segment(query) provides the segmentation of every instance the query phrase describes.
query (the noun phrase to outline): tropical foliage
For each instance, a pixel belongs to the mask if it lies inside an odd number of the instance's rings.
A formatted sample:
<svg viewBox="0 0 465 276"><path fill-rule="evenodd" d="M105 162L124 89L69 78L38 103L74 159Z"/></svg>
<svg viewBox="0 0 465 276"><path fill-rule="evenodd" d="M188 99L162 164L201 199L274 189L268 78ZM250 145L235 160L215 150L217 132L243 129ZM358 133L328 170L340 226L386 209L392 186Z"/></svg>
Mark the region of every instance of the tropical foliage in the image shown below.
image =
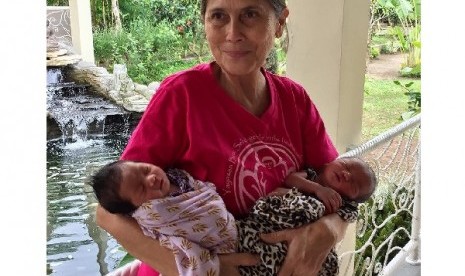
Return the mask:
<svg viewBox="0 0 465 276"><path fill-rule="evenodd" d="M371 14L369 36L369 55L374 58L381 53L391 53L399 51L406 54L407 58L402 66L401 73L403 76L420 77L421 71L421 0L371 0Z"/></svg>

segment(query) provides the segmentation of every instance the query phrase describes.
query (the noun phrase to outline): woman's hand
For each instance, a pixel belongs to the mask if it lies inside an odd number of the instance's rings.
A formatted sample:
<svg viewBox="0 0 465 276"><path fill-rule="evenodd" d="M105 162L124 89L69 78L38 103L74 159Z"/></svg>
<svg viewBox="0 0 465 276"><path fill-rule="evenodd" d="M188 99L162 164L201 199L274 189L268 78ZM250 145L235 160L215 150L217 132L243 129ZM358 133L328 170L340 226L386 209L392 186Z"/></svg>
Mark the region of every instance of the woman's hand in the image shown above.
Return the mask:
<svg viewBox="0 0 465 276"><path fill-rule="evenodd" d="M339 218L337 214L333 214L323 217L313 223L297 228L284 230L277 232L265 234L261 235L262 240L268 243L286 242L288 246L288 252L283 264L279 272L278 276L316 276L321 269L322 265L331 249L342 239L348 224Z"/></svg>
<svg viewBox="0 0 465 276"><path fill-rule="evenodd" d="M260 261L259 255L255 255L248 253L231 253L229 254L224 254L218 255L220 262L220 276L239 276L238 266L248 266L257 265Z"/></svg>
<svg viewBox="0 0 465 276"><path fill-rule="evenodd" d="M279 187L277 188L265 196L283 196L291 190L292 189Z"/></svg>

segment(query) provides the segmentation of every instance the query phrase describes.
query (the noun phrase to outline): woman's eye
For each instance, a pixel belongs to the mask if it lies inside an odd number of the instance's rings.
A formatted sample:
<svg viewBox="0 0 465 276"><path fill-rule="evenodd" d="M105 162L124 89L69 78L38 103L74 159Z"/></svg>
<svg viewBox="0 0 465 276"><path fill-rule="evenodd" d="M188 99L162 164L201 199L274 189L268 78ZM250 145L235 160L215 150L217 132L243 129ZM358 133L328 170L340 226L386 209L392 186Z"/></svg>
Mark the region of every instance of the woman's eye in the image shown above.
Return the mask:
<svg viewBox="0 0 465 276"><path fill-rule="evenodd" d="M223 15L219 13L215 13L211 15L211 18L214 19L220 19L222 16Z"/></svg>
<svg viewBox="0 0 465 276"><path fill-rule="evenodd" d="M254 11L248 11L245 13L245 17L248 18L254 18L258 16L258 13Z"/></svg>
<svg viewBox="0 0 465 276"><path fill-rule="evenodd" d="M249 21L257 19L259 17L259 13L258 12L253 10L248 10L250 11L245 11L241 16L242 20Z"/></svg>
<svg viewBox="0 0 465 276"><path fill-rule="evenodd" d="M217 13L213 13L210 15L210 19L218 21L224 20L226 16L225 15L224 13L216 12Z"/></svg>

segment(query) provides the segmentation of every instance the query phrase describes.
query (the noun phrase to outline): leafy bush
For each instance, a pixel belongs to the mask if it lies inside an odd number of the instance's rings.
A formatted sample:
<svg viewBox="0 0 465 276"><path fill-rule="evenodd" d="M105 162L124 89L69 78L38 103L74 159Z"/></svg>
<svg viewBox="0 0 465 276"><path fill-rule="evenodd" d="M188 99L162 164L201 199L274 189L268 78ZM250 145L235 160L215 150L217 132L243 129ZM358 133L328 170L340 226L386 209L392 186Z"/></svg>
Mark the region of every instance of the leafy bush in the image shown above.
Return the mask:
<svg viewBox="0 0 465 276"><path fill-rule="evenodd" d="M383 31L380 31L380 32L373 35L371 42L370 49L375 48L377 48L380 54L392 54L400 52L400 44L396 38L392 35Z"/></svg>
<svg viewBox="0 0 465 276"><path fill-rule="evenodd" d="M111 21L111 4L109 0L97 1L91 0L94 36L94 44L96 63L112 71L113 64L118 63L126 64L130 78L139 83L148 83L152 81L159 81L173 72L188 68L197 63L205 61L210 58L205 42L202 25L199 14L199 0L119 0L119 6L122 17L123 29L118 32L114 30Z"/></svg>
<svg viewBox="0 0 465 276"><path fill-rule="evenodd" d="M381 47L371 46L370 49L370 58L372 59L377 58L380 54L381 51L380 50Z"/></svg>
<svg viewBox="0 0 465 276"><path fill-rule="evenodd" d="M98 31L94 33L94 46L97 65L107 68L111 70L114 64L126 64L130 76L135 82L148 84L153 81L159 81L173 72L190 67L198 62L198 60L185 58L185 44L180 38L178 31L169 24L165 23L161 23L155 26L142 20L136 20L129 25L129 27L119 32L112 30L108 30Z"/></svg>
<svg viewBox="0 0 465 276"><path fill-rule="evenodd" d="M411 82L404 84L397 80L393 81L397 86L401 87L405 90L404 95L408 96L408 102L407 100L408 107L408 111L403 113L402 112L401 119L406 120L421 112L421 90L415 90L412 86L415 82Z"/></svg>

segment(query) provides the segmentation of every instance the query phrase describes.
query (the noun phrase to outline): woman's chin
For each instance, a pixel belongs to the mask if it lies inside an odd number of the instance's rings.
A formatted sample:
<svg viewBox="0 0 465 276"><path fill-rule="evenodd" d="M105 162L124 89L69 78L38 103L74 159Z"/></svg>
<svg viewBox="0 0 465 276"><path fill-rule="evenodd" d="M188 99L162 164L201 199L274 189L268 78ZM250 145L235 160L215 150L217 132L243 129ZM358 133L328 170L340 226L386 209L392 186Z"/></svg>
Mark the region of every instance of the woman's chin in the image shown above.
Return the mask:
<svg viewBox="0 0 465 276"><path fill-rule="evenodd" d="M223 62L219 63L220 67L227 73L231 75L237 75L235 76L245 75L258 71L260 67L255 62L251 62L245 59L230 59L225 62Z"/></svg>

